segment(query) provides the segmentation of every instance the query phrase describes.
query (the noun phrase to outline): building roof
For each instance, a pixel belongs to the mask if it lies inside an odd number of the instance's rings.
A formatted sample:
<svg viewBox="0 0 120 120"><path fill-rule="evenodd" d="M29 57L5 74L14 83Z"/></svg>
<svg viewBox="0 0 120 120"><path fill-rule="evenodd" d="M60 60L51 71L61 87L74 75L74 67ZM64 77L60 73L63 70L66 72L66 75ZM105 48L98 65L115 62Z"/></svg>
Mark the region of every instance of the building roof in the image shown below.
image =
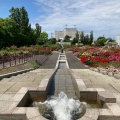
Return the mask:
<svg viewBox="0 0 120 120"><path fill-rule="evenodd" d="M65 30L78 30L75 28L65 28Z"/></svg>

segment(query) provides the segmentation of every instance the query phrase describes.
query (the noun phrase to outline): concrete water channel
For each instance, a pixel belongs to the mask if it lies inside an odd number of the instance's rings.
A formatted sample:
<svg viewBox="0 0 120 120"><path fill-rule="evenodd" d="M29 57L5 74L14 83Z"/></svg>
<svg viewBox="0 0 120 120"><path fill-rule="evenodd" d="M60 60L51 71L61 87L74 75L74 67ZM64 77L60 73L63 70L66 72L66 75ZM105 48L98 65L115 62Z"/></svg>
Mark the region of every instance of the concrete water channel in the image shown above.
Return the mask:
<svg viewBox="0 0 120 120"><path fill-rule="evenodd" d="M116 98L110 93L106 92L103 88L87 88L85 84L82 79L71 71L69 67L65 53L60 53L57 61L55 69L50 70L47 74L41 81L39 85L39 87L24 87L20 89L12 99L8 105L7 108L2 111L0 111L0 120L46 120L39 112L39 108L37 107L32 107L28 106L28 102L32 102L36 101L38 102L42 100L40 99L46 100L48 95L53 96L51 95L57 96L62 91L66 93L68 97L72 97L76 99L81 99L87 101L97 101L101 108L88 108L87 107L85 115L79 120L120 120L120 108L116 102Z"/></svg>
<svg viewBox="0 0 120 120"><path fill-rule="evenodd" d="M52 80L51 81L50 91L49 91L48 95L51 96L51 95L58 96L58 94L62 91L69 97L75 98L77 99L76 93L74 87L73 83L73 79L68 69L66 63L67 65L66 56L62 54L60 54L58 60L58 67L54 75Z"/></svg>

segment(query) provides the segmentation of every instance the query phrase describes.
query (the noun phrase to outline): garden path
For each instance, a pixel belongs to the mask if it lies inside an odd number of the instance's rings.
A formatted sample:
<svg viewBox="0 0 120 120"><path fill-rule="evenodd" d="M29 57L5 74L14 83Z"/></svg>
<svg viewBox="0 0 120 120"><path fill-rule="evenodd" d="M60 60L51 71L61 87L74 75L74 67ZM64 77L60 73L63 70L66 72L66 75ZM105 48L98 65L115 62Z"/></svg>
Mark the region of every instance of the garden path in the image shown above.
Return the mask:
<svg viewBox="0 0 120 120"><path fill-rule="evenodd" d="M69 51L65 53L67 58L67 59L70 69L87 69L87 67L86 67L75 57L71 51Z"/></svg>

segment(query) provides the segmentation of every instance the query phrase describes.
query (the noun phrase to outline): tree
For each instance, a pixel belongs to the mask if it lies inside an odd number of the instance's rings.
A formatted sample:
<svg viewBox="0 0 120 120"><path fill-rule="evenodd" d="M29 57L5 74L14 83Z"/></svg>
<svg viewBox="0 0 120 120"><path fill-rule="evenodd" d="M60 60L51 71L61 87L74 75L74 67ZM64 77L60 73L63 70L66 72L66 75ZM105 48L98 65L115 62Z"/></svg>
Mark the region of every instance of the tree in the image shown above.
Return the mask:
<svg viewBox="0 0 120 120"><path fill-rule="evenodd" d="M92 44L93 40L93 31L90 32L89 44L90 46Z"/></svg>
<svg viewBox="0 0 120 120"><path fill-rule="evenodd" d="M36 25L36 29L35 30L36 34L36 38L39 38L41 33L41 27L37 22Z"/></svg>
<svg viewBox="0 0 120 120"><path fill-rule="evenodd" d="M8 18L2 19L1 17L0 20L0 47L1 49L4 45L4 47L10 46L14 43L13 39L14 37L13 33L13 29L12 25L15 24L14 21Z"/></svg>
<svg viewBox="0 0 120 120"><path fill-rule="evenodd" d="M10 14L9 18L15 22L15 23L16 24L12 25L13 29L14 43L14 45L20 46L25 45L30 45L31 43L31 38L29 38L29 37L31 33L31 24L30 26L29 21L28 14L24 7L20 8L16 8L12 7L9 11L10 11L11 14Z"/></svg>
<svg viewBox="0 0 120 120"><path fill-rule="evenodd" d="M64 39L64 42L69 42L70 40L70 36L66 35Z"/></svg>
<svg viewBox="0 0 120 120"><path fill-rule="evenodd" d="M83 43L85 45L89 45L89 35L87 35L89 34L85 35Z"/></svg>
<svg viewBox="0 0 120 120"><path fill-rule="evenodd" d="M76 42L77 44L79 39L79 35L78 30L75 35L75 37L71 42L72 45L75 45Z"/></svg>
<svg viewBox="0 0 120 120"><path fill-rule="evenodd" d="M80 40L82 44L84 41L84 32L82 30L80 34Z"/></svg>
<svg viewBox="0 0 120 120"><path fill-rule="evenodd" d="M24 7L20 8L15 8L13 7L9 10L10 12L11 13L9 17L13 20L14 20L16 24L15 25L16 28L19 32L26 33L30 25L29 26L29 21L28 14Z"/></svg>
<svg viewBox="0 0 120 120"><path fill-rule="evenodd" d="M79 34L77 30L75 38L78 44L79 37Z"/></svg>
<svg viewBox="0 0 120 120"><path fill-rule="evenodd" d="M49 43L52 44L56 44L56 38L51 38L50 40L49 38Z"/></svg>
<svg viewBox="0 0 120 120"><path fill-rule="evenodd" d="M48 35L44 30L40 35L40 36L37 40L37 44L41 44L39 45L45 44L48 40Z"/></svg>
<svg viewBox="0 0 120 120"><path fill-rule="evenodd" d="M72 45L76 45L74 44L79 42L78 41L75 37L71 42Z"/></svg>
<svg viewBox="0 0 120 120"><path fill-rule="evenodd" d="M101 36L97 38L96 43L97 46L104 46L104 45L107 40L105 37L101 37Z"/></svg>

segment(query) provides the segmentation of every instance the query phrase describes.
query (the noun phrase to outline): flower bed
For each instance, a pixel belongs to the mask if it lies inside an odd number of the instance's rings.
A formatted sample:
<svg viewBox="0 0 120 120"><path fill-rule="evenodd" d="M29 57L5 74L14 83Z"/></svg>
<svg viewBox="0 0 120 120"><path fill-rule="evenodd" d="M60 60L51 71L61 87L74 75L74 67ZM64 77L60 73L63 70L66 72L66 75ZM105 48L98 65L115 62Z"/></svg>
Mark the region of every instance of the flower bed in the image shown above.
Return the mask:
<svg viewBox="0 0 120 120"><path fill-rule="evenodd" d="M82 46L84 47L76 48L77 47L73 48L73 54L81 59L80 60L81 63L89 65L90 67L94 67L96 68L100 66L104 68L105 69L108 65L108 68L111 64L114 68L115 69L111 72L117 72L117 69L120 68L120 48L118 49L114 49L102 47L98 47Z"/></svg>

